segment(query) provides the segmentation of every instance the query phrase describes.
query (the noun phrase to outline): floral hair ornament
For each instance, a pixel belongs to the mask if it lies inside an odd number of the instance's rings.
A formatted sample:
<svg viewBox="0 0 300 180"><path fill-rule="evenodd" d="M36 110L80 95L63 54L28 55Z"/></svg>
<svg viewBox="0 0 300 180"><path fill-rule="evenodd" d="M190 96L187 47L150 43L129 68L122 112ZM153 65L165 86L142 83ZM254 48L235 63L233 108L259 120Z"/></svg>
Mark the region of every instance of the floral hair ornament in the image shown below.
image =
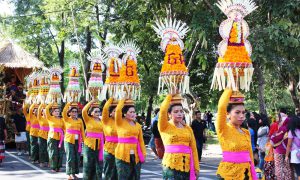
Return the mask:
<svg viewBox="0 0 300 180"><path fill-rule="evenodd" d="M73 61L69 62L69 67L70 71L69 76L69 82L64 95L64 102L70 102L75 104L79 102L82 92L80 88L79 77L80 79L79 73L80 65L78 61Z"/></svg>
<svg viewBox="0 0 300 180"><path fill-rule="evenodd" d="M92 61L91 62L90 68L91 74L90 78L88 82L88 88L86 91L86 100L89 101L93 99L99 99L103 85L102 73L104 69L104 63L106 60L106 56L102 51L101 49L99 50L92 50L88 60ZM91 95L91 99L90 97L89 95Z"/></svg>
<svg viewBox="0 0 300 180"><path fill-rule="evenodd" d="M249 41L246 39L249 35L249 28L247 22L243 18L249 14L257 8L256 4L251 0L219 0L217 5L221 10L227 17L227 19L221 23L219 30L220 35L223 39L218 46L218 53L219 55L218 62L215 69L211 87L211 89L217 89L221 90L227 87L231 88L235 91L241 90L249 91L253 73L254 69L252 65L252 61L250 58L252 52L252 48Z"/></svg>
<svg viewBox="0 0 300 180"><path fill-rule="evenodd" d="M136 45L134 41L130 40L124 40L121 46L123 50L124 54L122 60L122 66L120 72L120 79L119 77L120 88L118 94L119 98L122 99L124 98L129 99L135 100L139 98L141 89L140 82L138 75L137 62L137 56L140 51L140 48Z"/></svg>
<svg viewBox="0 0 300 180"><path fill-rule="evenodd" d="M63 69L59 66L55 65L49 69L50 75L50 88L47 96L46 101L47 104L51 103L55 104L60 105L63 98L62 91L61 92L60 82L62 77L61 74L63 73Z"/></svg>
<svg viewBox="0 0 300 180"><path fill-rule="evenodd" d="M102 100L106 99L106 95L108 91L109 96L114 98L115 100L117 97L117 93L116 93L119 87L119 83L120 71L122 64L121 60L119 57L122 52L123 52L119 45L114 44L110 44L110 45L104 47L104 52L105 52L107 56L106 67L107 65L106 79L105 84L102 91L100 98L100 100Z"/></svg>
<svg viewBox="0 0 300 180"><path fill-rule="evenodd" d="M152 26L155 31L158 35L158 36L162 38L161 44L161 48L165 54L163 63L159 79L158 94L163 90L166 85L169 92L167 92L172 94L177 93L185 94L189 92L189 81L188 70L185 64L184 55L183 57L182 51L184 48L184 44L182 40L186 34L189 30L185 23L175 20L177 19L167 18L163 20L157 20L155 25Z"/></svg>
<svg viewBox="0 0 300 180"><path fill-rule="evenodd" d="M49 71L45 70L41 71L40 71L38 76L40 84L39 93L37 99L37 103L41 104L45 104L46 102L46 98L50 88L50 75Z"/></svg>

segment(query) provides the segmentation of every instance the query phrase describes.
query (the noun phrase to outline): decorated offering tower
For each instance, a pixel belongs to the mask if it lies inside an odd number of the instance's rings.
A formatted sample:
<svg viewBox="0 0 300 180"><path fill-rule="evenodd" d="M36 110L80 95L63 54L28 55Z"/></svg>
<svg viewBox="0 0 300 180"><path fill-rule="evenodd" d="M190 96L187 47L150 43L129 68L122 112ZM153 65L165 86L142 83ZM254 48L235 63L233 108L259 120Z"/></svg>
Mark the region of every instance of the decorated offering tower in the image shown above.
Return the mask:
<svg viewBox="0 0 300 180"><path fill-rule="evenodd" d="M104 54L101 50L93 50L89 59L91 62L90 68L91 74L91 76L88 82L88 88L86 94L86 98L88 102L90 99L89 95L91 95L91 99L99 99L102 87L103 87L102 73L104 69L103 61L104 63L106 58Z"/></svg>
<svg viewBox="0 0 300 180"><path fill-rule="evenodd" d="M50 88L50 76L49 72L45 71L41 71L39 74L38 78L39 78L40 85L37 101L38 104L45 104L46 102L46 98Z"/></svg>
<svg viewBox="0 0 300 180"><path fill-rule="evenodd" d="M64 95L64 101L66 102L77 103L81 100L80 99L82 92L80 88L79 77L80 79L79 72L80 66L79 62L75 61L71 61L69 64L70 71L69 74L69 82Z"/></svg>
<svg viewBox="0 0 300 180"><path fill-rule="evenodd" d="M218 53L219 55L218 62L215 69L213 78L211 88L221 90L227 87L231 88L235 91L241 90L249 91L251 81L254 69L250 58L252 51L251 45L247 38L249 35L249 28L247 22L243 18L249 14L257 8L256 4L251 0L221 0L216 4L227 17L227 19L222 22L219 29L219 33L223 39L218 46Z"/></svg>
<svg viewBox="0 0 300 180"><path fill-rule="evenodd" d="M104 99L106 98L106 94L108 91L109 96L115 98L115 99L118 98L117 92L119 87L119 83L120 71L122 64L120 57L119 59L120 53L121 55L123 51L122 50L119 46L114 44L110 44L104 48L104 52L105 52L108 58L106 63L107 67L106 79L104 87L103 86L102 97L99 99Z"/></svg>
<svg viewBox="0 0 300 180"><path fill-rule="evenodd" d="M184 44L182 40L186 34L189 30L185 23L184 23L175 19L167 18L163 20L157 20L155 25L153 25L153 28L160 38L162 38L160 46L162 50L165 54L163 63L162 68L160 73L159 82L158 93L163 90L166 85L169 93L185 93L189 92L189 81L188 70L185 64L185 60L182 52L184 48Z"/></svg>
<svg viewBox="0 0 300 180"><path fill-rule="evenodd" d="M136 100L140 95L141 88L137 70L137 56L140 51L139 47L134 43L134 41L129 40L125 40L121 46L125 54L124 55L122 59L122 66L120 72L120 76L119 80L120 86L120 92L121 98Z"/></svg>
<svg viewBox="0 0 300 180"><path fill-rule="evenodd" d="M50 87L49 92L47 96L46 101L47 104L52 103L60 105L63 98L63 97L60 86L60 82L62 77L61 76L61 75L63 72L62 68L58 66L53 66L49 69L50 75Z"/></svg>

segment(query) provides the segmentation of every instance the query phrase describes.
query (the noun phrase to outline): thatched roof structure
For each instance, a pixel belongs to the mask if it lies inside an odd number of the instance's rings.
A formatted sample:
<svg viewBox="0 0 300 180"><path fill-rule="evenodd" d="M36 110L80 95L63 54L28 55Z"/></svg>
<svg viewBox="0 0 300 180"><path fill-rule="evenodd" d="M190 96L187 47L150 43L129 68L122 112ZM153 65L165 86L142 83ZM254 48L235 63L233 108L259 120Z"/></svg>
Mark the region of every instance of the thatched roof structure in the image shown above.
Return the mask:
<svg viewBox="0 0 300 180"><path fill-rule="evenodd" d="M8 40L3 40L5 41L0 42L0 65L3 65L4 67L11 68L41 68L44 66L43 62L39 61L35 56L29 53L22 48L16 44Z"/></svg>

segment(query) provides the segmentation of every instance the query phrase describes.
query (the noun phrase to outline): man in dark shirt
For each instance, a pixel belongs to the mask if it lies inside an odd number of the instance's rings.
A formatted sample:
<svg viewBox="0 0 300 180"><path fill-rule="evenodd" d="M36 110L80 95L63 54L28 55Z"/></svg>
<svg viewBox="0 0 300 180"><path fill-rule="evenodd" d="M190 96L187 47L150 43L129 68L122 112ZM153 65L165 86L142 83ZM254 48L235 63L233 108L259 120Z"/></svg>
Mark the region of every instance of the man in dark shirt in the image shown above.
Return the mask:
<svg viewBox="0 0 300 180"><path fill-rule="evenodd" d="M26 120L23 114L22 113L22 108L18 109L16 114L13 114L11 118L14 123L15 137L16 146L18 151L18 155L22 155L22 151L26 154L28 154L28 152L26 152L26 143L27 139L26 134Z"/></svg>
<svg viewBox="0 0 300 180"><path fill-rule="evenodd" d="M209 129L213 130L211 129L213 129L212 126L212 120L213 116L211 112L209 110L207 113L207 120Z"/></svg>
<svg viewBox="0 0 300 180"><path fill-rule="evenodd" d="M197 146L198 155L199 161L201 161L202 153L203 144L204 144L206 140L205 133L205 129L207 128L206 123L206 121L202 120L201 119L201 113L200 111L196 111L195 114L195 119L193 121L191 126L194 134Z"/></svg>

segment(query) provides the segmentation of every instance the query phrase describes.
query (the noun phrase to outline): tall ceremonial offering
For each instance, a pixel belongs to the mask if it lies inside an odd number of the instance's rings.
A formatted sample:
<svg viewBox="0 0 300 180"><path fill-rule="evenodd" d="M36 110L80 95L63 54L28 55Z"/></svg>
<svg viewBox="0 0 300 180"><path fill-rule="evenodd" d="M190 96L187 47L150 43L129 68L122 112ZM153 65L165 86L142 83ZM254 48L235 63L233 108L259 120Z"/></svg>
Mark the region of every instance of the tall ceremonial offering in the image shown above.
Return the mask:
<svg viewBox="0 0 300 180"><path fill-rule="evenodd" d="M152 26L155 31L162 40L161 41L160 46L162 50L165 54L163 63L159 79L158 94L163 91L165 86L167 87L169 93L173 94L178 93L183 94L189 92L189 81L188 70L185 64L184 56L182 52L184 48L184 44L182 40L185 36L189 29L186 24L182 22L171 18L167 18L163 20L157 20L155 25Z"/></svg>
<svg viewBox="0 0 300 180"><path fill-rule="evenodd" d="M70 71L69 74L69 80L68 85L65 92L64 97L64 102L77 103L80 101L80 98L82 94L82 92L80 88L79 77L80 79L79 73L80 65L78 61L72 61L70 62L69 63L69 67Z"/></svg>
<svg viewBox="0 0 300 180"><path fill-rule="evenodd" d="M101 94L101 90L103 86L102 73L104 69L104 64L106 56L102 52L102 50L92 50L91 55L89 58L89 59L91 62L90 68L91 74L90 78L88 82L88 88L86 94L86 100L88 101L92 100L99 99ZM91 95L91 99L90 98Z"/></svg>
<svg viewBox="0 0 300 180"><path fill-rule="evenodd" d="M120 72L119 85L120 83L119 94L121 99L125 98L127 99L136 100L140 97L140 93L141 89L140 82L138 75L137 62L137 56L140 51L139 47L136 45L134 41L130 40L125 40L122 44L121 48L122 48L125 54L123 55L122 62L122 66Z"/></svg>
<svg viewBox="0 0 300 180"><path fill-rule="evenodd" d="M249 35L249 28L247 22L243 18L249 14L257 8L256 4L251 0L221 0L216 4L220 9L228 18L222 22L219 29L219 33L223 39L218 46L218 53L219 55L218 62L215 69L211 87L211 89L217 89L221 90L227 87L232 88L234 92L240 90L249 91L253 73L254 69L250 57L252 52L252 48L250 42L246 39Z"/></svg>
<svg viewBox="0 0 300 180"><path fill-rule="evenodd" d="M110 45L104 47L104 51L108 57L106 62L107 68L106 79L105 84L103 88L102 95L100 99L101 100L105 99L106 98L106 94L108 91L108 95L113 98L116 99L118 98L117 92L119 88L119 83L120 71L122 64L120 57L119 59L120 53L121 55L123 51L122 50L119 46L114 44L110 44Z"/></svg>
<svg viewBox="0 0 300 180"><path fill-rule="evenodd" d="M29 82L30 80L32 87L31 85L30 94L28 100L28 104L36 104L37 102L39 91L39 73L37 72L33 72L33 73L29 75Z"/></svg>
<svg viewBox="0 0 300 180"><path fill-rule="evenodd" d="M39 94L38 92L37 103L40 104L45 104L46 102L46 98L50 88L50 73L47 71L40 71L38 74L38 78L40 83Z"/></svg>
<svg viewBox="0 0 300 180"><path fill-rule="evenodd" d="M26 93L25 104L30 104L29 98L32 92L32 81L30 79L30 75L27 76L23 79L25 79L25 83Z"/></svg>
<svg viewBox="0 0 300 180"><path fill-rule="evenodd" d="M61 92L60 83L62 77L61 74L63 73L63 69L59 66L53 66L49 69L50 75L50 88L47 96L46 101L47 104L52 103L60 105L63 99L62 90Z"/></svg>

